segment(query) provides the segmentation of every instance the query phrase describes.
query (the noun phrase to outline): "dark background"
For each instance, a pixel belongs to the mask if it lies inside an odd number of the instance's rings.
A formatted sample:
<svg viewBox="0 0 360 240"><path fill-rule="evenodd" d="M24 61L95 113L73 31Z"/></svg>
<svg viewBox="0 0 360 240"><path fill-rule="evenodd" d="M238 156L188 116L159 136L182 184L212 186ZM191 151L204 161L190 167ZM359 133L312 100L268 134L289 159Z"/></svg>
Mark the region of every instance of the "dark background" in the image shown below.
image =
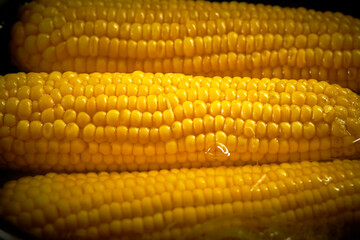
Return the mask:
<svg viewBox="0 0 360 240"><path fill-rule="evenodd" d="M0 62L0 75L12 72L16 72L17 70L11 63L10 57L8 49L8 44L10 40L10 35L11 27L17 19L17 10L20 6L26 2L29 2L29 0L0 0L0 55L1 53ZM347 15L351 15L355 17L360 17L360 11L357 2L353 0L331 1L326 1L306 0L302 1L280 0L268 1L249 0L245 2L254 3L260 3L273 5L277 5L285 7L304 7L309 9L313 9L319 11L324 11L341 12Z"/></svg>

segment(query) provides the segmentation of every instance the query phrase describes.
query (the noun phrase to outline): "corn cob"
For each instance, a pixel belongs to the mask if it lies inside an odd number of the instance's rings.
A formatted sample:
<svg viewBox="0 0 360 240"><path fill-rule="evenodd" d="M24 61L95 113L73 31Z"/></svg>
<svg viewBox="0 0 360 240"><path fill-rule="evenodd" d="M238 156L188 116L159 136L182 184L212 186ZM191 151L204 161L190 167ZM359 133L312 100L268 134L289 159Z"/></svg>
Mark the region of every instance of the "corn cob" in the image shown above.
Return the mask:
<svg viewBox="0 0 360 240"><path fill-rule="evenodd" d="M253 227L261 227L262 223L271 223L275 227L287 223L299 224L306 221L316 221L323 218L333 219L337 225L349 221L360 221L360 162L347 160L341 161L336 160L332 162L308 162L275 164L256 166L185 169L178 169L144 172L68 174L60 174L50 173L33 177L26 177L6 183L0 193L0 214L9 221L36 236L45 239L120 239L134 234L138 237L147 237L151 239L174 239L202 226L205 222L223 217L232 217L233 221L254 219Z"/></svg>
<svg viewBox="0 0 360 240"><path fill-rule="evenodd" d="M145 1L90 1L86 0L76 1L37 0L26 5L22 11L21 19L13 26L11 46L14 63L26 71L75 71L80 73L103 72L132 72L136 70L151 72L172 72L201 75L199 74L226 76L257 77L300 79L314 78L332 82L359 91L360 87L360 20L340 13L319 12L302 8L297 9L232 2L221 3L201 1Z"/></svg>
<svg viewBox="0 0 360 240"><path fill-rule="evenodd" d="M137 71L131 74L121 73L106 73L78 74L73 72L31 73L8 74L0 78L0 136L1 166L6 168L39 171L93 171L142 170L187 167L206 167L224 165L236 165L248 163L278 162L308 160L318 161L333 158L343 158L356 157L360 151L360 145L357 140L360 136L360 103L359 96L347 89L314 80L296 80L205 77L194 77L181 74L152 74Z"/></svg>

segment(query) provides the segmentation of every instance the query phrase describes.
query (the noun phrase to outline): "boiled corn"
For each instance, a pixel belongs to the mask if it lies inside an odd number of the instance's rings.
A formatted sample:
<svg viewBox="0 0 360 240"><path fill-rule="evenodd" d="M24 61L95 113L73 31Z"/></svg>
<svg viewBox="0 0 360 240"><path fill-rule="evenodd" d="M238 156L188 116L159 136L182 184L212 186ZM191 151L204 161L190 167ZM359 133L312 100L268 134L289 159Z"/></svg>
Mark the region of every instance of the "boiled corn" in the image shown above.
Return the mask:
<svg viewBox="0 0 360 240"><path fill-rule="evenodd" d="M8 74L0 78L0 163L2 168L21 169L35 171L67 171L142 170L185 167L235 165L247 163L278 162L308 160L327 160L332 158L357 157L360 151L358 139L360 135L360 97L348 89L315 80L293 80L244 78L194 77L181 74L152 74L137 71L131 74L119 73L106 73L78 74L73 72L31 73Z"/></svg>
<svg viewBox="0 0 360 240"><path fill-rule="evenodd" d="M217 3L202 1L146 1L90 1L86 0L76 1L36 0L23 7L20 21L15 24L12 31L11 49L14 63L25 71L75 71L80 73L103 72L131 72L138 70L149 72L176 72L185 74L254 77L272 77L294 79L306 79L313 78L332 82L360 91L360 20L340 13L318 12L301 8L297 9L232 2Z"/></svg>
<svg viewBox="0 0 360 240"><path fill-rule="evenodd" d="M202 228L206 222L227 217L233 222L254 220L251 227L260 228L265 224L269 224L275 229L283 224L295 223L300 224L306 221L318 221L325 218L333 220L337 227L347 222L358 222L360 218L360 161L336 160L332 162L308 162L275 164L256 166L185 169L178 169L144 172L65 174L50 173L31 177L26 177L6 183L0 193L0 215L17 226L42 239L124 239L145 237L149 239L176 239L195 229Z"/></svg>

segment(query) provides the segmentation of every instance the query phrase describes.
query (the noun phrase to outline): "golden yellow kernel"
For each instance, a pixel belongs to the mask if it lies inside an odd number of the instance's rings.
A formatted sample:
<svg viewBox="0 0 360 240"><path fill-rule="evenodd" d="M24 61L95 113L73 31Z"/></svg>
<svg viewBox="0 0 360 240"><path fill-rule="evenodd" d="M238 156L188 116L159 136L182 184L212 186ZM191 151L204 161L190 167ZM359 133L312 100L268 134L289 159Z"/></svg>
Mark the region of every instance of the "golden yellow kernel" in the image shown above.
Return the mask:
<svg viewBox="0 0 360 240"><path fill-rule="evenodd" d="M201 101L197 100L194 103L194 117L204 117L207 112L207 108L205 103Z"/></svg>
<svg viewBox="0 0 360 240"><path fill-rule="evenodd" d="M140 127L142 120L142 113L139 111L136 110L132 111L130 115L129 120L130 125L136 127ZM154 118L159 119L159 117L155 117L156 112L155 114L154 112L153 122L154 124L154 121L158 121L159 120L154 120L156 119ZM160 121L158 125L158 126L161 125ZM121 118L122 117L120 113L120 120ZM162 119L162 115L160 118ZM161 114L160 112L157 113Z"/></svg>
<svg viewBox="0 0 360 240"><path fill-rule="evenodd" d="M170 126L163 125L159 127L159 134L161 141L167 142L167 141L171 139L172 135L171 133L171 129Z"/></svg>
<svg viewBox="0 0 360 240"><path fill-rule="evenodd" d="M50 95L52 98L55 104L56 103L60 103L62 98L62 95L59 89L55 88L56 89L52 89L50 93Z"/></svg>
<svg viewBox="0 0 360 240"><path fill-rule="evenodd" d="M296 140L297 139L303 136L303 124L301 122L297 121L296 122L292 122L291 126L292 138L293 136Z"/></svg>
<svg viewBox="0 0 360 240"><path fill-rule="evenodd" d="M67 109L69 110L66 110L64 114L63 119L65 123L75 122L77 117L77 115L76 111L72 109Z"/></svg>
<svg viewBox="0 0 360 240"><path fill-rule="evenodd" d="M291 124L287 122L281 122L279 125L279 137L283 138L287 138L286 139L291 137L292 135Z"/></svg>
<svg viewBox="0 0 360 240"><path fill-rule="evenodd" d="M67 125L66 123L65 132L65 139L69 140L71 140L69 141L74 140L78 137L79 133L79 126L75 123L68 123Z"/></svg>
<svg viewBox="0 0 360 240"><path fill-rule="evenodd" d="M64 138L65 136L65 132L66 124L63 120L59 119L57 119L56 121L55 119L53 126L54 124L54 136L55 138L60 140Z"/></svg>
<svg viewBox="0 0 360 240"><path fill-rule="evenodd" d="M37 100L43 95L44 91L43 87L40 85L36 85L32 87L31 86L30 95L30 99L34 101Z"/></svg>
<svg viewBox="0 0 360 240"><path fill-rule="evenodd" d="M343 137L349 135L349 133L344 122L338 118L335 118L331 125L331 134L338 137Z"/></svg>
<svg viewBox="0 0 360 240"><path fill-rule="evenodd" d="M19 103L18 107L18 111L17 115L19 118L20 119L25 119L23 120L29 119L32 113L32 101L29 99L22 99Z"/></svg>
<svg viewBox="0 0 360 240"><path fill-rule="evenodd" d="M303 125L303 133L305 138L307 139L311 139L315 136L316 130L315 125L313 123L309 122L305 122Z"/></svg>
<svg viewBox="0 0 360 240"><path fill-rule="evenodd" d="M196 140L195 136L191 135L185 138L185 148L186 152L195 152L196 150L196 143L195 139Z"/></svg>
<svg viewBox="0 0 360 240"><path fill-rule="evenodd" d="M194 107L192 102L190 101L185 101L183 104L184 117L187 118L193 118L194 112Z"/></svg>
<svg viewBox="0 0 360 240"><path fill-rule="evenodd" d="M307 105L303 105L301 108L300 119L301 122L307 122L311 120L312 110L312 108L311 107Z"/></svg>
<svg viewBox="0 0 360 240"><path fill-rule="evenodd" d="M152 114L148 112L144 112L142 116L142 121L141 125L145 127L152 127L153 123L152 120L153 122L152 118Z"/></svg>
<svg viewBox="0 0 360 240"><path fill-rule="evenodd" d="M222 101L221 106L221 114L225 117L227 117L231 115L231 102L224 100L226 101Z"/></svg>
<svg viewBox="0 0 360 240"><path fill-rule="evenodd" d="M96 141L100 143L106 140L107 136L106 137L105 127L101 126L97 126L99 127L96 127L95 134L95 139L94 137L95 141Z"/></svg>
<svg viewBox="0 0 360 240"><path fill-rule="evenodd" d="M244 124L244 135L249 138L253 137L255 136L256 128L256 122L254 120L248 119L247 119Z"/></svg>
<svg viewBox="0 0 360 240"><path fill-rule="evenodd" d="M195 46L194 39L190 37L186 37L184 40L183 45L184 49L183 53L184 52L185 57L192 57L194 54L195 50Z"/></svg>
<svg viewBox="0 0 360 240"><path fill-rule="evenodd" d="M30 133L29 128L30 130L30 124L28 120L20 120L17 125L16 134L18 139L19 138L21 140L28 140L30 137Z"/></svg>
<svg viewBox="0 0 360 240"><path fill-rule="evenodd" d="M259 102L255 102L253 105L253 118L254 120L258 120L262 119L263 111L263 104Z"/></svg>
<svg viewBox="0 0 360 240"><path fill-rule="evenodd" d="M26 85L19 87L18 91L17 92L17 96L20 100L24 99L29 98L30 94L30 87Z"/></svg>
<svg viewBox="0 0 360 240"><path fill-rule="evenodd" d="M164 124L169 125L170 125L174 122L175 118L174 113L172 110L173 109L168 109L163 112L163 116Z"/></svg>
<svg viewBox="0 0 360 240"><path fill-rule="evenodd" d="M297 105L291 105L291 111L290 120L291 122L298 121L300 119L301 111L301 107L300 107Z"/></svg>
<svg viewBox="0 0 360 240"><path fill-rule="evenodd" d="M346 107L340 106L336 106L333 108L330 106L326 105L325 107L324 105L324 113L325 111L324 121L326 116L327 118L328 116L327 120L330 120L336 117L340 119L346 119L348 116L348 111ZM329 114L326 115L326 113L327 113Z"/></svg>
<svg viewBox="0 0 360 240"><path fill-rule="evenodd" d="M269 103L273 105L281 103L280 102L280 94L274 91L271 91L269 97Z"/></svg>
<svg viewBox="0 0 360 240"><path fill-rule="evenodd" d="M183 135L183 128L181 122L177 121L175 121L171 126L171 130L173 135L176 139L181 138Z"/></svg>
<svg viewBox="0 0 360 240"><path fill-rule="evenodd" d="M154 95L151 95L147 96L147 110L151 113L153 113L158 110L158 100L157 102L158 98Z"/></svg>
<svg viewBox="0 0 360 240"><path fill-rule="evenodd" d="M276 105L273 106L272 111L272 121L276 123L280 123L282 119L282 110L281 106L280 106L276 104Z"/></svg>
<svg viewBox="0 0 360 240"><path fill-rule="evenodd" d="M138 132L139 136L138 134L139 139L139 143L144 144L148 143L149 141L149 136L150 132L149 128L145 127L141 127Z"/></svg>
<svg viewBox="0 0 360 240"><path fill-rule="evenodd" d="M44 33L51 34L54 29L54 24L52 18L44 18L39 24L39 31L40 33Z"/></svg>
<svg viewBox="0 0 360 240"><path fill-rule="evenodd" d="M326 123L321 122L316 125L316 132L318 137L325 137L329 135L330 133L330 128L328 124Z"/></svg>
<svg viewBox="0 0 360 240"><path fill-rule="evenodd" d="M50 140L53 139L54 134L53 129L53 124L48 122L44 124L42 130L43 137Z"/></svg>
<svg viewBox="0 0 360 240"><path fill-rule="evenodd" d="M63 106L65 110L69 109L73 109L75 101L75 97L72 95L66 95L62 98L61 103L62 107Z"/></svg>
<svg viewBox="0 0 360 240"><path fill-rule="evenodd" d="M269 122L267 128L267 134L268 138L273 139L271 138L276 138L278 135L279 133L278 126L279 128L278 124L271 122Z"/></svg>
<svg viewBox="0 0 360 240"><path fill-rule="evenodd" d="M102 111L106 111L107 109L108 96L104 94L101 94L96 97L96 102L97 110Z"/></svg>
<svg viewBox="0 0 360 240"><path fill-rule="evenodd" d="M305 93L297 91L292 93L292 104L296 105L301 106L304 104L305 104L306 97Z"/></svg>
<svg viewBox="0 0 360 240"><path fill-rule="evenodd" d="M118 126L119 122L120 112L117 110L109 110L111 111L107 112L106 117L106 125L114 126Z"/></svg>
<svg viewBox="0 0 360 240"><path fill-rule="evenodd" d="M86 109L87 98L84 96L78 96L75 101L74 106L74 110L78 112L84 112Z"/></svg>
<svg viewBox="0 0 360 240"><path fill-rule="evenodd" d="M104 126L106 123L106 119L107 115L106 112L102 111L97 111L99 112L96 112L92 118L92 120L95 126Z"/></svg>
<svg viewBox="0 0 360 240"><path fill-rule="evenodd" d="M139 128L131 127L128 130L128 138L131 143L136 143L138 142L139 132Z"/></svg>
<svg viewBox="0 0 360 240"><path fill-rule="evenodd" d="M105 90L105 85L103 84L98 83L100 84L96 84L94 88L94 95L95 97L102 96L104 94ZM107 98L107 96L104 97Z"/></svg>
<svg viewBox="0 0 360 240"><path fill-rule="evenodd" d="M32 139L39 139L42 135L42 126L43 124L39 121L31 121L30 124L30 134Z"/></svg>
<svg viewBox="0 0 360 240"><path fill-rule="evenodd" d="M18 110L19 100L15 97L9 97L11 98L7 99L6 103L6 107L5 111L10 114L17 114Z"/></svg>
<svg viewBox="0 0 360 240"><path fill-rule="evenodd" d="M265 103L267 104L264 104L263 114L262 119L266 122L271 121L272 119L272 108L273 108L271 104Z"/></svg>
<svg viewBox="0 0 360 240"><path fill-rule="evenodd" d="M247 119L251 119L252 114L252 110L253 104L251 102L245 101L242 103L241 114L241 118L245 120Z"/></svg>
<svg viewBox="0 0 360 240"><path fill-rule="evenodd" d="M312 121L316 123L321 121L322 119L323 121L323 109L319 106L313 106L312 111Z"/></svg>
<svg viewBox="0 0 360 240"><path fill-rule="evenodd" d="M164 93L164 88L162 86L155 84L153 84L149 89L149 94L152 95L156 95L156 96Z"/></svg>

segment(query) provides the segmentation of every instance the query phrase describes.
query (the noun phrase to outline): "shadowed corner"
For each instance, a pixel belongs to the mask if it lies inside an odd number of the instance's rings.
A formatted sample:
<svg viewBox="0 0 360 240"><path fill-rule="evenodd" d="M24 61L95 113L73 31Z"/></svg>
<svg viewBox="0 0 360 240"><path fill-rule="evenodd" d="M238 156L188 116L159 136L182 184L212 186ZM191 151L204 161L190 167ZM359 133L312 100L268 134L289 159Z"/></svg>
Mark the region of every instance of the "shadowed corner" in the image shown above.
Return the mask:
<svg viewBox="0 0 360 240"><path fill-rule="evenodd" d="M8 73L14 73L19 71L12 63L9 45L11 37L11 31L13 24L19 19L18 12L19 10L25 3L31 0L0 0L0 51L1 55L0 62L0 75L4 75Z"/></svg>
<svg viewBox="0 0 360 240"><path fill-rule="evenodd" d="M38 240L37 238L31 235L30 235L18 227L12 224L6 220L1 217L0 218L0 240Z"/></svg>
<svg viewBox="0 0 360 240"><path fill-rule="evenodd" d="M360 233L358 226L359 222L346 222L336 218L331 218L329 219L325 217L320 219L302 222L273 223L269 218L252 216L225 216L209 221L195 227L183 236L176 239L179 240L193 240L197 239L210 240L269 240L300 240L304 239L313 240L346 240L359 239Z"/></svg>

